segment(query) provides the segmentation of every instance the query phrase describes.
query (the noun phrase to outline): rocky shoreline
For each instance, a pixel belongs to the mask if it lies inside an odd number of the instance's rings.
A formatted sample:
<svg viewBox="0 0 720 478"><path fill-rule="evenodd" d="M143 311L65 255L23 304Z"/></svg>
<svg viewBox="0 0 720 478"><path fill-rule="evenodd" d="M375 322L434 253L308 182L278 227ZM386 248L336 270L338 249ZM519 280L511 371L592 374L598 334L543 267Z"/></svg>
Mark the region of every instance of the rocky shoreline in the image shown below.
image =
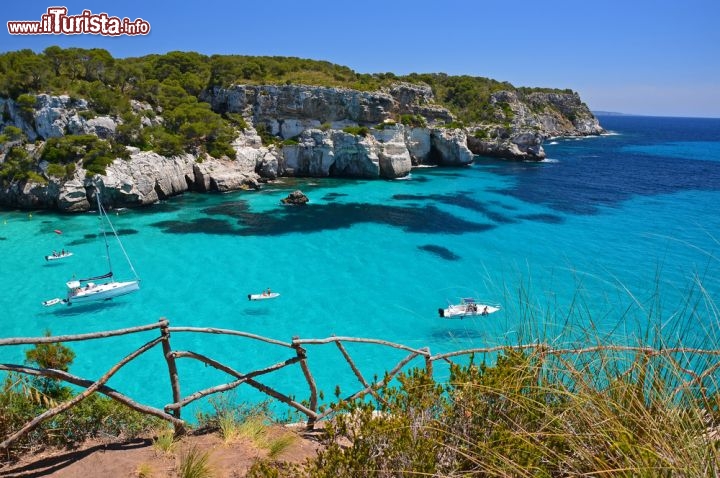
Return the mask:
<svg viewBox="0 0 720 478"><path fill-rule="evenodd" d="M457 126L450 111L435 104L431 88L400 82L385 91L366 92L348 89L300 85L241 85L206 90L200 97L217 113L241 115L246 124L232 144L236 157L218 159L205 155L183 154L169 157L127 146L129 159L115 159L103 173L89 177L79 163L71 178L58 178L48 173L48 163L39 159L44 141L66 135L94 135L101 139L114 138L123 119L117 117L90 115L87 101L66 96L36 95L34 108L29 111L10 99L0 98L0 130L9 125L20 129L27 139L25 149L38 163L38 178L0 182L0 206L8 208L43 209L73 212L90 210L93 187L99 187L109 207L134 207L146 205L189 191L227 191L259 188L263 182L281 177L321 177L400 178L419 165L463 166L472 163L476 154L515 160L540 160L544 158L543 141L547 137L597 135L604 131L576 93L530 93L521 100L515 92L501 91L491 95L491 103L502 104L511 111L511 119L498 117L498 123ZM164 120L161 111L142 117L143 125L150 126ZM133 113L140 115L152 107L148 104L132 101ZM0 162L4 161L9 148L18 144L9 141L0 145ZM268 133L277 140L264 145L259 131ZM421 124L406 122L409 117Z"/></svg>

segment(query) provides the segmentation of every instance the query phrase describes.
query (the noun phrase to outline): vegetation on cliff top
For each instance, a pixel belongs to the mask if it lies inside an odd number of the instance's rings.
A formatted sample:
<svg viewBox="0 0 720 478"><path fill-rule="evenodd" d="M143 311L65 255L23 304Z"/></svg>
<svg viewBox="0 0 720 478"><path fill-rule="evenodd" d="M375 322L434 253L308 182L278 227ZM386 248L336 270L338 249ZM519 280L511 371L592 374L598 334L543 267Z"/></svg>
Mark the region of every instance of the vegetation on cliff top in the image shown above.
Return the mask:
<svg viewBox="0 0 720 478"><path fill-rule="evenodd" d="M493 120L492 109L488 101L492 93L503 90L526 94L537 91L571 92L567 90L516 88L509 83L481 77L463 76L452 76L440 73L411 74L400 76L390 73L366 74L358 73L347 67L328 62L290 57L245 56L239 55L203 55L193 52L172 52L162 55L153 54L142 57L121 59L112 57L105 49L62 48L55 46L46 48L41 54L27 49L0 54L0 96L18 99L24 94L33 93L68 94L72 96L89 99L91 109L99 114L122 114L130 111L130 99L145 101L153 106L162 108L164 116L182 106L186 109L200 109L197 98L203 90L217 86L226 87L232 84L302 84L332 87L343 87L366 91L377 90L397 82L423 83L432 87L437 103L448 108L464 123Z"/></svg>
<svg viewBox="0 0 720 478"><path fill-rule="evenodd" d="M514 91L520 98L536 91L572 92L568 90L541 90L515 87L508 83L480 77L454 76L439 73L398 76L392 73L360 74L347 67L327 62L289 57L261 57L234 55L203 55L193 52L175 52L120 59L101 49L61 48L53 45L39 54L28 49L0 54L0 98L15 99L20 115L30 124L34 122L33 112L38 107L36 94L67 95L74 100L87 100L87 109L80 107L78 113L87 120L99 115L111 115L121 119L114 134L105 139L71 135L45 143L41 155L49 163L44 174L56 177L71 177L80 160L88 175L102 174L114 158L128 156L122 152L125 145L170 156L188 152L200 157L206 154L218 158L235 155L231 143L239 131L247 127L241 115L234 113L218 113L200 99L203 92L214 87L225 87L235 84L302 84L372 91L388 88L398 82L430 85L437 103L449 109L459 120L445 126L455 127L477 123L501 124L508 128L513 114L507 102L490 103L491 94L500 91ZM0 165L0 181L46 181L37 168L37 157L32 157L23 145L27 140L18 129L11 126L0 132L0 154L5 154L5 159ZM424 125L426 120L418 115L404 115L399 121L405 124ZM258 128L264 144L280 143L268 131ZM0 112L6 120L11 114L7 106Z"/></svg>

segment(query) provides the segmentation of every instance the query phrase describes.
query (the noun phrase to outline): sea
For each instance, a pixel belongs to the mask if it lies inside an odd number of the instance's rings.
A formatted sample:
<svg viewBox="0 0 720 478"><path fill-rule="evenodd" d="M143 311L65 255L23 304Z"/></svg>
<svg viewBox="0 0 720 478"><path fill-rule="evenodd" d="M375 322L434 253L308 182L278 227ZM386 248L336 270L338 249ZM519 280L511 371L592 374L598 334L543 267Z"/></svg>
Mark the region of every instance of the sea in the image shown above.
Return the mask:
<svg viewBox="0 0 720 478"><path fill-rule="evenodd" d="M595 137L549 139L544 145L548 158L541 162L517 162L479 157L469 167L419 167L402 180L310 179L283 178L256 191L210 194L188 193L145 208L110 210L110 217L142 285L139 292L100 304L43 307L44 300L64 296L66 280L108 272L96 213L63 214L41 211L0 210L0 337L76 334L129 328L168 319L171 326L235 330L280 341L350 337L376 339L438 354L466 349L544 342L557 347L581 347L600 343L720 348L720 213L720 119L625 116L599 116L607 134ZM350 342L344 345L360 378L334 343L305 345L309 366L324 403L356 393L365 383L379 380L409 353L382 345ZM294 350L245 337L177 331L171 335L172 350L197 352L243 373L268 367L295 356ZM118 371L107 384L141 403L160 408L172 401L168 370L158 346ZM151 332L67 344L76 354L70 372L92 381L159 333ZM177 359L182 396L234 381L230 376L191 358ZM308 400L310 389L298 364L255 379L299 401ZM437 310L466 297L502 306L493 315L453 320L440 318ZM224 394L224 400L254 405L268 398L246 384ZM134 275L117 244L110 242L110 255L118 281ZM1 362L23 364L28 346L0 346ZM311 199L306 206L283 206L280 200L298 188ZM183 413L185 418L218 405L204 397ZM281 293L277 299L250 302L247 295L269 289ZM71 258L49 262L43 256L64 249L74 252ZM280 414L285 409L272 400L270 407ZM434 371L440 380L448 372L439 367ZM424 365L415 358L407 367Z"/></svg>

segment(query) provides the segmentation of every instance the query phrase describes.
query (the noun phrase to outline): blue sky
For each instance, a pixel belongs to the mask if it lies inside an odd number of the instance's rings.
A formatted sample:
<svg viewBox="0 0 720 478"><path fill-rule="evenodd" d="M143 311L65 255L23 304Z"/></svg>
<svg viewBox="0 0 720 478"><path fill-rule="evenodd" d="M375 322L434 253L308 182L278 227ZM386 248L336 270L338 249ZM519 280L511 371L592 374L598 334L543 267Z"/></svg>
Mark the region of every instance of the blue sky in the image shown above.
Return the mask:
<svg viewBox="0 0 720 478"><path fill-rule="evenodd" d="M570 88L578 92L591 109L650 115L720 117L720 0L607 0L600 2L557 0L445 0L438 2L395 0L306 0L170 2L146 0L114 2L87 0L44 3L33 0L5 2L0 13L3 21L0 52L28 48L39 51L50 45L105 48L116 57L139 56L176 50L228 54L293 56L331 61L364 73L389 72L404 74L415 72L440 72L488 77L522 86ZM4 22L19 20L39 20L50 6L66 6L70 15L80 15L84 9L132 20L142 18L151 24L150 35L133 37L104 37L97 35L9 35Z"/></svg>

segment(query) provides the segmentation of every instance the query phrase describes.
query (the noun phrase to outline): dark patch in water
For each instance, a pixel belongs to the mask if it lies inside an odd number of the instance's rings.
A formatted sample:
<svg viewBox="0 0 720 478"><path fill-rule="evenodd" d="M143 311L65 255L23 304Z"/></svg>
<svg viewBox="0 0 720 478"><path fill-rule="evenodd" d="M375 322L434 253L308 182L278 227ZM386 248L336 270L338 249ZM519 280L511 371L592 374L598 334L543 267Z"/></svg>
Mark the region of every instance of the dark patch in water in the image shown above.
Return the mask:
<svg viewBox="0 0 720 478"><path fill-rule="evenodd" d="M344 193L339 193L331 192L333 193L329 193L322 197L322 200L329 201L331 201L340 197L345 197L349 195Z"/></svg>
<svg viewBox="0 0 720 478"><path fill-rule="evenodd" d="M469 192L456 192L458 193L444 195L438 194L425 195L419 194L414 195L408 194L398 194L393 196L393 199L407 201L433 201L445 204L459 207L483 214L489 219L497 223L504 224L509 224L517 222L509 217L492 210L482 203L471 198Z"/></svg>
<svg viewBox="0 0 720 478"><path fill-rule="evenodd" d="M209 207L202 210L201 212L211 216L216 215L222 215L238 219L240 218L249 211L249 207L247 201L232 201Z"/></svg>
<svg viewBox="0 0 720 478"><path fill-rule="evenodd" d="M418 250L419 249L432 253L446 260L451 261L455 261L461 258L450 250L442 246L434 245L430 244L428 245L418 246Z"/></svg>
<svg viewBox="0 0 720 478"><path fill-rule="evenodd" d="M560 216L552 214L545 214L539 213L541 214L532 214L522 215L518 216L519 219L526 220L549 223L552 224L558 224L563 223L564 219Z"/></svg>
<svg viewBox="0 0 720 478"><path fill-rule="evenodd" d="M88 240L96 239L98 236L98 234L90 233L92 234L85 234L83 237Z"/></svg>
<svg viewBox="0 0 720 478"><path fill-rule="evenodd" d="M0 236L0 240L7 240L7 238L5 237Z"/></svg>
<svg viewBox="0 0 720 478"><path fill-rule="evenodd" d="M157 227L167 233L182 234L201 233L225 235L230 234L237 234L238 232L230 222L222 220L205 218L201 218L190 221L181 221L177 220L169 221L160 221L151 225Z"/></svg>
<svg viewBox="0 0 720 478"><path fill-rule="evenodd" d="M411 207L385 206L359 203L317 204L301 208L281 208L273 212L258 213L246 212L239 214L238 227L234 227L228 222L215 219L199 219L191 221L162 221L152 225L170 233L194 233L233 234L243 236L272 236L293 233L310 233L347 228L359 223L371 223L384 224L401 228L407 232L454 234L486 231L495 227L489 224L479 224L456 217L433 206Z"/></svg>
<svg viewBox="0 0 720 478"><path fill-rule="evenodd" d="M140 232L138 230L132 229L118 229L117 231L118 235L132 235L137 234Z"/></svg>
<svg viewBox="0 0 720 478"><path fill-rule="evenodd" d="M93 242L92 240L82 239L77 239L67 243L68 246L75 246L79 245L86 244Z"/></svg>

